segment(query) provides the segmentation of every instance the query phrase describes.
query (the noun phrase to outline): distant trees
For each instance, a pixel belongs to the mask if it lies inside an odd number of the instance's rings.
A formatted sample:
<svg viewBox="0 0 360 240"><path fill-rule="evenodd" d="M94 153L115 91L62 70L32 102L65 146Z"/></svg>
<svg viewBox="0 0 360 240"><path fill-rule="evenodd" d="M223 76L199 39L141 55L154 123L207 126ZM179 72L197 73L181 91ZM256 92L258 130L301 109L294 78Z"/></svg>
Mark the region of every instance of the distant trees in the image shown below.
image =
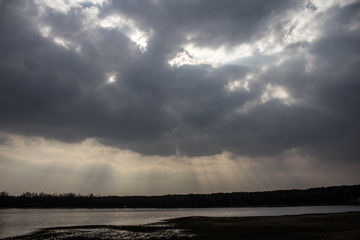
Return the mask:
<svg viewBox="0 0 360 240"><path fill-rule="evenodd" d="M9 195L6 191L0 192L0 207L5 208L122 208L126 207L131 208L137 208L141 207L148 208L190 208L213 207L239 207L262 206L284 206L307 205L351 204L359 204L360 190L360 185L354 185L350 186L340 186L321 188L314 188L303 190L282 190L258 192L242 192L224 193L202 194L173 195L155 196L127 196L123 197L115 196L108 196L82 195L73 193L57 194L36 193L28 192L24 193L19 196Z"/></svg>
<svg viewBox="0 0 360 240"><path fill-rule="evenodd" d="M6 197L10 195L5 191L2 191L1 193L0 191L0 197Z"/></svg>

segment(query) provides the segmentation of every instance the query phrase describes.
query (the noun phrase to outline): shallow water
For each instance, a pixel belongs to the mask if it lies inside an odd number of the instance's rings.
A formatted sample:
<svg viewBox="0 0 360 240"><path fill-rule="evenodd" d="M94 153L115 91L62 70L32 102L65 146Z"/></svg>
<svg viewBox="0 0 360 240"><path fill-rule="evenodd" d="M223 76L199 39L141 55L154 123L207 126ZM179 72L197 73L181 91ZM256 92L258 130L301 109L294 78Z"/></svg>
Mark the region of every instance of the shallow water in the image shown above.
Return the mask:
<svg viewBox="0 0 360 240"><path fill-rule="evenodd" d="M176 209L0 209L0 238L16 236L30 233L42 228L69 226L96 225L135 225L152 223L171 218L190 216L264 216L291 215L313 213L330 213L356 211L360 211L360 206L303 206L301 207L270 207L248 208L208 208Z"/></svg>
<svg viewBox="0 0 360 240"><path fill-rule="evenodd" d="M158 229L152 230L143 229L139 231L125 230L120 228L109 226L85 227L67 228L45 229L26 236L25 239L29 239L56 240L79 239L83 239L110 240L108 239L117 240L124 240L163 239L175 239L182 238L191 239L197 235L189 233L182 229L174 229L169 225Z"/></svg>

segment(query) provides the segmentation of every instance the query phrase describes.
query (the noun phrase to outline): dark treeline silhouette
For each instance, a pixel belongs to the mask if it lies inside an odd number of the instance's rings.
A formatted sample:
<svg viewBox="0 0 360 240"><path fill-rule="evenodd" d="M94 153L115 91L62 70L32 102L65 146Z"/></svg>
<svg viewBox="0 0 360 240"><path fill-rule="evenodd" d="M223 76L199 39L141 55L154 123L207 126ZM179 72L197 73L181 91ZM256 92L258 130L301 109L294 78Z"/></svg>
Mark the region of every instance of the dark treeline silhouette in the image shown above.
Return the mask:
<svg viewBox="0 0 360 240"><path fill-rule="evenodd" d="M0 192L0 207L3 208L126 208L190 208L213 207L238 207L261 206L284 206L307 205L357 204L359 204L360 198L360 185L354 185L350 186L341 186L314 188L303 190L282 190L258 192L243 192L200 194L174 195L154 196L105 196L83 195L71 193L61 194L56 194L34 193L27 192L17 196L10 195L5 192Z"/></svg>

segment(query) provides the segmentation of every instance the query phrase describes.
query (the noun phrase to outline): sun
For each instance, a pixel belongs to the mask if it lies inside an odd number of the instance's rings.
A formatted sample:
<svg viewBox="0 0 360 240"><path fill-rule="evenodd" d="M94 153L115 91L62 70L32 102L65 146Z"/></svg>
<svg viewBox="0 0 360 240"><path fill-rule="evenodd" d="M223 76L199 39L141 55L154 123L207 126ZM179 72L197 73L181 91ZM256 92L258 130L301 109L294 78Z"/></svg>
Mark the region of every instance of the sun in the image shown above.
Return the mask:
<svg viewBox="0 0 360 240"><path fill-rule="evenodd" d="M110 74L107 79L107 83L110 84L116 82L116 74Z"/></svg>

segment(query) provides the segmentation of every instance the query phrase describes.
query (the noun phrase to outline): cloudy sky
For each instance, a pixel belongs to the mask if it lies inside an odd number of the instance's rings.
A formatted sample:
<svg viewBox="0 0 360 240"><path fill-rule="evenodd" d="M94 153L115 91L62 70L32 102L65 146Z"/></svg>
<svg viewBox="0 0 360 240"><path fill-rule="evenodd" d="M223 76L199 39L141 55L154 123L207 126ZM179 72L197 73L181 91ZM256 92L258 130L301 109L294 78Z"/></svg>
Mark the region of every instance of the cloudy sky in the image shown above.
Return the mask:
<svg viewBox="0 0 360 240"><path fill-rule="evenodd" d="M149 0L33 1L0 0L0 189L16 195L26 191L57 193L67 192L123 195L252 191L350 184L360 184L360 1L346 0L282 0L262 1L218 0Z"/></svg>

